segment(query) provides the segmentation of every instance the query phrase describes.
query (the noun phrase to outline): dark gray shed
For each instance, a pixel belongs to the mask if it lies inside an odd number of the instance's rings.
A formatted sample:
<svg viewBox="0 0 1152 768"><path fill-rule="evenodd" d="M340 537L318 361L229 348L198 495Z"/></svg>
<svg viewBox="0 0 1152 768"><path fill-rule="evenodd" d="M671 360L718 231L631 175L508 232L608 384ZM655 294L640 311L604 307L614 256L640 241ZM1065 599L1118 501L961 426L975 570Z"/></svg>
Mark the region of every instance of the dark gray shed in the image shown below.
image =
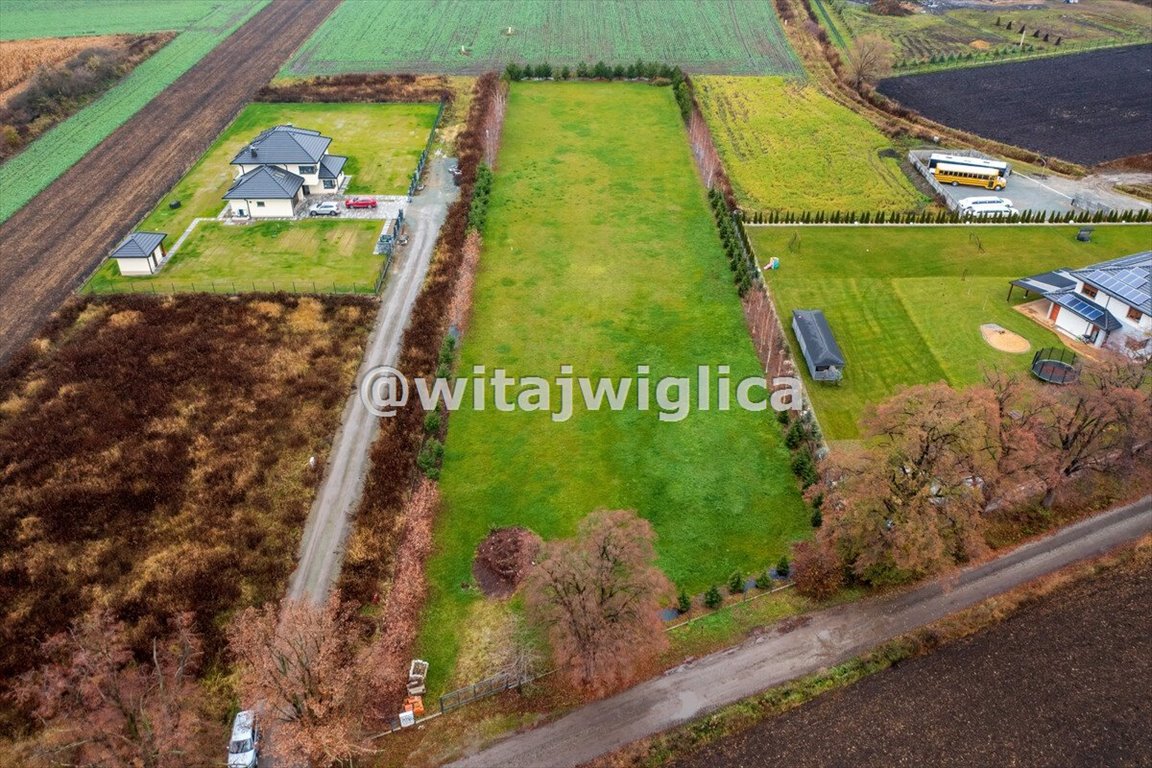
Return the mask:
<svg viewBox="0 0 1152 768"><path fill-rule="evenodd" d="M845 359L821 310L794 310L792 314L792 326L811 375L814 380L825 381L837 381L842 378Z"/></svg>

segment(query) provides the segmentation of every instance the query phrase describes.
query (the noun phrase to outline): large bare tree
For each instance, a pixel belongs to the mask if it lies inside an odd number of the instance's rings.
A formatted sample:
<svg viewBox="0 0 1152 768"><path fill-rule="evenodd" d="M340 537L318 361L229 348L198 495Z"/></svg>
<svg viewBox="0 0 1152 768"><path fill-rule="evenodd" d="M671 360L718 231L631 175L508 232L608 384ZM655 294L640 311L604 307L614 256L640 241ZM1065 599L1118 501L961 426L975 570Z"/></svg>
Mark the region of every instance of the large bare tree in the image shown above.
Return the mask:
<svg viewBox="0 0 1152 768"><path fill-rule="evenodd" d="M851 83L855 89L860 90L865 83L873 85L888 75L892 69L894 47L891 42L877 35L861 35L853 40L845 55L845 62Z"/></svg>
<svg viewBox="0 0 1152 768"><path fill-rule="evenodd" d="M306 600L288 600L242 611L228 628L230 650L236 659L240 690L245 706L260 704L270 728L268 750L281 764L323 766L344 762L372 750L364 748L363 720L368 674L357 665L356 632L349 612L335 596L322 606Z"/></svg>
<svg viewBox="0 0 1152 768"><path fill-rule="evenodd" d="M577 688L590 693L602 693L630 681L644 662L665 648L668 641L658 612L673 595L672 585L655 565L654 532L650 524L631 511L596 511L582 522L575 539L546 543L542 560L526 579L526 599L533 618L548 628L554 659Z"/></svg>
<svg viewBox="0 0 1152 768"><path fill-rule="evenodd" d="M165 638L153 640L150 656L142 662L133 657L123 625L106 612L91 612L78 619L67 632L55 636L43 643L42 652L49 661L44 666L23 676L14 689L17 700L30 708L43 727L30 746L28 760L31 765L74 766L141 766L145 768L178 768L215 764L224 734L215 732L203 714L204 699L196 678L202 654L200 640L193 631L191 616L183 613L173 621Z"/></svg>

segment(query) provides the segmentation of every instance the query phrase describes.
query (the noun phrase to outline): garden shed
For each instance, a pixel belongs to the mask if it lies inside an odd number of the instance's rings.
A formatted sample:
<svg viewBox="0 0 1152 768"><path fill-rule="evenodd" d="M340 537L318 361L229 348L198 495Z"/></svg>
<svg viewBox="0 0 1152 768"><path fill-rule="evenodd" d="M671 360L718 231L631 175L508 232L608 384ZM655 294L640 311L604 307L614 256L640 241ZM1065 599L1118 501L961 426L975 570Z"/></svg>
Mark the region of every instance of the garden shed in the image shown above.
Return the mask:
<svg viewBox="0 0 1152 768"><path fill-rule="evenodd" d="M818 310L794 310L792 314L792 326L812 379L819 381L838 381L842 378L845 359L833 335L823 312Z"/></svg>
<svg viewBox="0 0 1152 768"><path fill-rule="evenodd" d="M143 276L155 274L161 267L166 258L163 241L168 236L164 233L152 232L132 232L113 251L110 256L117 261L121 275L138 275Z"/></svg>

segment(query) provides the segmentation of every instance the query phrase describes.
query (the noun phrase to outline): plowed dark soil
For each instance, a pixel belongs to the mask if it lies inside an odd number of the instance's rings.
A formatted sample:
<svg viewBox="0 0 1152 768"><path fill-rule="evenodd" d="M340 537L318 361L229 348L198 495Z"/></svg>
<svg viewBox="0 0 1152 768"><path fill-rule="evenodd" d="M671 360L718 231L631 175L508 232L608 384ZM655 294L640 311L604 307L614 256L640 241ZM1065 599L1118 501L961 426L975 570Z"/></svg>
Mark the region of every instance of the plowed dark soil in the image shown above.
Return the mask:
<svg viewBox="0 0 1152 768"><path fill-rule="evenodd" d="M936 121L992 139L1089 166L1152 151L1152 46L1145 45L1049 58L891 78L880 83L880 92Z"/></svg>
<svg viewBox="0 0 1152 768"><path fill-rule="evenodd" d="M84 277L180 177L190 167L228 123L336 6L340 0L278 0L268 5L0 227L0 363L27 341Z"/></svg>
<svg viewBox="0 0 1152 768"><path fill-rule="evenodd" d="M830 694L671 764L679 768L781 766L792 768L843 766L862 768L873 766L1147 766L1152 751L1152 612L1152 573L1129 565L1056 593L984 633L886 671L842 691Z"/></svg>

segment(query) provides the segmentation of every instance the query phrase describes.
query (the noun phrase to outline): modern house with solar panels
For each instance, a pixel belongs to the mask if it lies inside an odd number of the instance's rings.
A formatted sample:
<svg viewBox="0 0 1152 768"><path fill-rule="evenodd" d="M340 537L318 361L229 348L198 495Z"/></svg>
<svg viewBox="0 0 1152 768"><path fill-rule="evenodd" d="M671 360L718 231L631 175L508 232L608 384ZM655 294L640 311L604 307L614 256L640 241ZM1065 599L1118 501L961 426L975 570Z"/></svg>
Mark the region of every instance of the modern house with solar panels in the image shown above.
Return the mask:
<svg viewBox="0 0 1152 768"><path fill-rule="evenodd" d="M1045 318L1060 332L1096 347L1108 347L1118 350L1142 348L1152 344L1152 299L1149 292L1152 279L1152 251L1146 251L1077 269L1061 269L1012 281L1009 291L1010 299L1013 287L1023 288L1027 294L1039 294L1047 303Z"/></svg>
<svg viewBox="0 0 1152 768"><path fill-rule="evenodd" d="M839 381L843 376L843 369L846 361L821 310L793 310L792 315L792 326L812 379L818 381Z"/></svg>

